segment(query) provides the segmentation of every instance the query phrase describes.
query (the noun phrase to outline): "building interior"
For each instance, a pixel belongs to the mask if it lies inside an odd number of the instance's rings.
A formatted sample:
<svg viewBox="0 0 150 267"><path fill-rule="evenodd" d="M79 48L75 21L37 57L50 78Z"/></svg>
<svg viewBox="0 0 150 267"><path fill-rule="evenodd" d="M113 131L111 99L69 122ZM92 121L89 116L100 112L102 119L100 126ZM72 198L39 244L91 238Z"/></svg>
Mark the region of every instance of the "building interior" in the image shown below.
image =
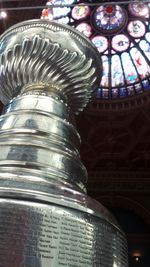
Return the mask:
<svg viewBox="0 0 150 267"><path fill-rule="evenodd" d="M42 0L4 0L0 2L0 33L2 34L9 27L20 21L37 18L55 20L61 23L69 24L87 36L94 44L97 48L102 61L102 66L100 70L101 82L90 103L85 109L76 119L76 124L82 140L80 151L82 160L87 169L89 177L87 185L88 194L106 207L114 214L125 233L128 241L129 261L129 267L150 267L150 4L147 2L123 1L107 2L95 0L84 1L76 0L52 0L48 1ZM1 102L0 106L2 111L3 105Z"/></svg>

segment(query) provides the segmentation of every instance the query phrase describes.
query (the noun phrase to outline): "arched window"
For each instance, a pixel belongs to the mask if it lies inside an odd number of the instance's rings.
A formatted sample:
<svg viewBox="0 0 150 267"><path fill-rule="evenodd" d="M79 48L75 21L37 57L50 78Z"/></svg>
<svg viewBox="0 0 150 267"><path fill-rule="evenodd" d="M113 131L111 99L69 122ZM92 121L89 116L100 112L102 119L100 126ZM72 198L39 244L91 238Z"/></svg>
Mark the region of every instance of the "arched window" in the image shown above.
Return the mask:
<svg viewBox="0 0 150 267"><path fill-rule="evenodd" d="M150 89L150 5L146 3L132 3L119 5L119 3L111 5L110 4L100 5L99 4L91 5L91 1L69 0L49 0L47 3L47 8L44 9L42 13L42 18L48 18L52 20L56 20L61 23L69 24L91 39L97 48L102 58L103 66L103 72L102 79L96 94L98 99L121 99L139 94ZM61 5L64 7L54 7L54 5Z"/></svg>

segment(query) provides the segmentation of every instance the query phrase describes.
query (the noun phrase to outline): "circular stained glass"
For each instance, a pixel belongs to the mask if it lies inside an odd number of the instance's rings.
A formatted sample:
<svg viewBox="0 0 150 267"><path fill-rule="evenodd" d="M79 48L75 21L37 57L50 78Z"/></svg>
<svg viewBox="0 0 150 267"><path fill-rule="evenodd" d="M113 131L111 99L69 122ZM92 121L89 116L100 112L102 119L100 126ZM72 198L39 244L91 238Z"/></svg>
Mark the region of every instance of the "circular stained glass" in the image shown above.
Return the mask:
<svg viewBox="0 0 150 267"><path fill-rule="evenodd" d="M87 23L82 23L78 24L79 25L75 28L86 36L89 37L92 35L92 30L91 26Z"/></svg>
<svg viewBox="0 0 150 267"><path fill-rule="evenodd" d="M129 5L129 10L132 15L139 17L149 17L149 9L147 4L141 3L132 3L130 4Z"/></svg>
<svg viewBox="0 0 150 267"><path fill-rule="evenodd" d="M107 33L105 34L110 34L115 32L123 28L126 22L127 17L126 13L123 8L122 8L118 5L112 5L114 6L108 5L104 6L97 7L93 15L94 24L97 29L101 31Z"/></svg>
<svg viewBox="0 0 150 267"><path fill-rule="evenodd" d="M93 36L95 37L91 38L91 40L95 45L100 53L104 52L108 47L108 41L106 37L97 35L98 36Z"/></svg>
<svg viewBox="0 0 150 267"><path fill-rule="evenodd" d="M139 20L136 20L132 21L129 23L127 28L130 35L135 38L139 38L145 35L146 30L145 26L143 22Z"/></svg>
<svg viewBox="0 0 150 267"><path fill-rule="evenodd" d="M102 58L103 72L101 82L97 91L97 99L111 99L116 100L117 98L121 99L139 94L146 91L150 90L150 22L149 17L150 9L150 5L145 3L128 3L112 5L108 4L104 6L97 3L95 6L87 4L93 2L90 0L49 0L49 8L42 12L44 18L53 19L61 23L67 23L72 26L91 39L91 40L95 45L100 53L100 57ZM74 4L66 7L62 5L68 5L70 4ZM54 8L55 4L58 6ZM53 3L53 9L51 6ZM83 8L81 10L81 4Z"/></svg>
<svg viewBox="0 0 150 267"><path fill-rule="evenodd" d="M121 34L114 36L112 39L112 48L119 52L121 52L127 50L130 44L130 42L128 38L127 39L126 35L122 34Z"/></svg>
<svg viewBox="0 0 150 267"><path fill-rule="evenodd" d="M89 7L84 5L85 6L79 5L74 7L73 6L72 13L72 17L77 20L78 20L88 17L88 16L90 13L90 9Z"/></svg>

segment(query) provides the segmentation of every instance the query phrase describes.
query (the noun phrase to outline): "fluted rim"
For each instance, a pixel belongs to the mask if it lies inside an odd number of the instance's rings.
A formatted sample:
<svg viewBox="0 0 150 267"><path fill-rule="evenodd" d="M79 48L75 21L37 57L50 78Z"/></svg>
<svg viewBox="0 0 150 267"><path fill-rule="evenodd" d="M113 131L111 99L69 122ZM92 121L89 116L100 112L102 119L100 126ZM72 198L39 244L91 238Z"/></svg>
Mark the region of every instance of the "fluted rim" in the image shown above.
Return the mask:
<svg viewBox="0 0 150 267"><path fill-rule="evenodd" d="M59 57L56 55L56 62L61 60L61 67L58 63L58 72L56 64L55 73L57 72L58 79L62 79L63 82L57 81L60 86L63 85L60 89L65 96L67 95L69 105L76 114L85 107L91 98L93 92L98 88L101 78L99 74L99 70L102 65L98 52L92 43L78 31L67 25L60 25L59 23L51 21L37 19L39 20L30 20L19 23L9 28L6 32L1 35L0 40L2 44L0 54L1 67L0 70L2 79L0 83L1 91L1 100L5 105L10 99L20 92L20 88L25 86L24 73L23 76L24 81L20 83L20 79L18 80L19 86L17 85L16 76L20 78L18 75L18 69L21 69L25 63L26 62L20 63L15 62L14 58L18 56L18 53L21 53L21 49L19 45L23 47L24 53L27 48L28 39L23 36L16 37L14 44L10 45L9 41L13 39L13 34L22 33L28 34L26 30L40 27L47 30L45 39L43 39L37 35L37 29L35 32L35 38L32 36L33 49L36 45L36 41L43 42L43 48L44 46L44 41L46 45L49 38L49 44L59 51ZM66 40L62 46L60 39L57 45L56 37L53 43L52 36L48 37L48 30L54 33L65 32L63 33L68 33L68 36L72 42L68 45ZM39 79L36 83L40 82L44 83L46 81ZM44 56L48 66L49 63L46 57ZM51 77L49 74L49 81L46 80L48 85ZM44 33L44 31L39 31L40 35ZM37 58L34 62L37 64ZM59 73L59 68L61 68L61 72ZM73 43L75 40L75 48ZM64 71L63 68L63 61L64 63ZM42 79L45 79L44 74ZM19 68L15 66L18 64ZM13 83L14 88L11 87ZM16 61L21 61L20 59ZM32 59L32 55L30 55Z"/></svg>
<svg viewBox="0 0 150 267"><path fill-rule="evenodd" d="M45 27L50 29L51 27L49 26L53 26L53 30L55 25L57 28L54 30L58 31L63 30L69 32L71 35L76 37L83 45L87 45L90 49L92 49L95 54L97 62L97 64L101 64L101 60L99 56L99 53L94 44L84 35L79 32L79 31L68 25L61 24L55 21L50 21L47 19L35 19L33 20L29 20L21 22L18 23L8 28L0 37L1 41L4 38L10 33L17 31L17 29L21 27L23 32L24 28L23 27L27 26L27 28L32 27L35 25L40 23L40 25L45 26Z"/></svg>

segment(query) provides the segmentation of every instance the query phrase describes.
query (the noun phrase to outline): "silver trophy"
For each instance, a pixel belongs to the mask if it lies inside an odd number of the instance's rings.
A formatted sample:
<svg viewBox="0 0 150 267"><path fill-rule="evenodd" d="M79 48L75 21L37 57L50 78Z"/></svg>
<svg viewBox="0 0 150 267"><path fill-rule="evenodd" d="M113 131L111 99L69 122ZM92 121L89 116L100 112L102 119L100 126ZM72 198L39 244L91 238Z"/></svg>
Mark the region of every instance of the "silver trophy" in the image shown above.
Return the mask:
<svg viewBox="0 0 150 267"><path fill-rule="evenodd" d="M110 213L101 205L86 195L87 172L80 160L78 149L80 142L80 137L74 126L74 114L78 114L87 104L91 96L92 91L97 88L100 80L99 73L101 66L99 55L90 41L78 32L67 26L60 25L54 22L37 20L21 22L7 30L0 38L0 90L1 99L6 106L0 120L0 266L5 267L127 267L127 246L124 234Z"/></svg>

